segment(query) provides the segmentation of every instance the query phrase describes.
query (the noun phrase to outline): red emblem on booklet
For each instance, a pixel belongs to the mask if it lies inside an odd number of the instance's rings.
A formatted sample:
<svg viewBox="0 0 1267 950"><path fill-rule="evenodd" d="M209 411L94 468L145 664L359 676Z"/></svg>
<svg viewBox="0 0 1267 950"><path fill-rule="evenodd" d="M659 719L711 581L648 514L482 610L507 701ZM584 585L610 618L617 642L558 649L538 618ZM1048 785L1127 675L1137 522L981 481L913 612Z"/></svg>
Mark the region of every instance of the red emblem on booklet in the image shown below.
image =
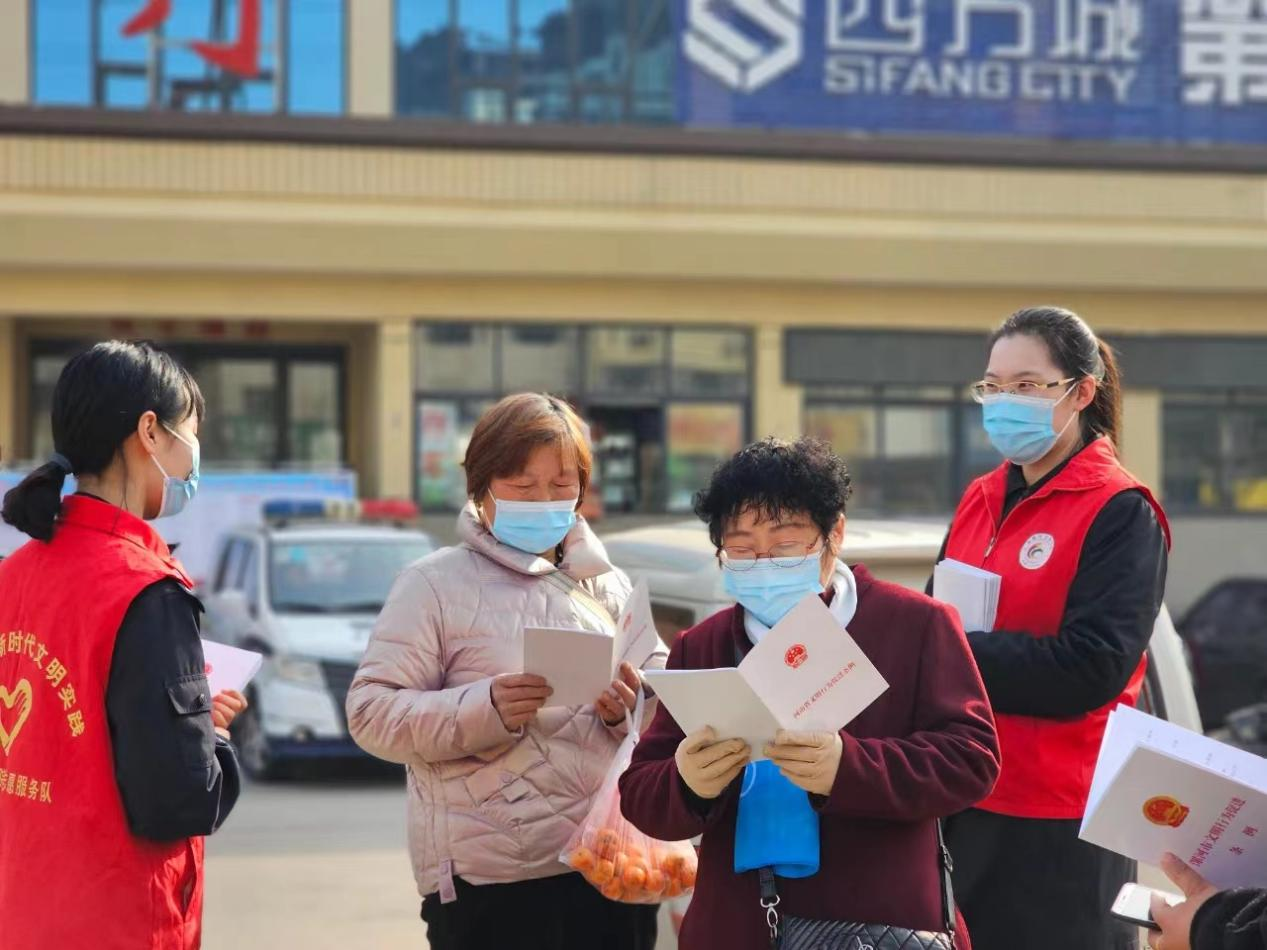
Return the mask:
<svg viewBox="0 0 1267 950"><path fill-rule="evenodd" d="M785 654L785 661L786 665L793 669L797 669L805 663L808 658L808 652L805 646L800 644L795 644L788 649Z"/></svg>
<svg viewBox="0 0 1267 950"><path fill-rule="evenodd" d="M209 662L205 662L204 669L204 674L209 676L213 671L213 665Z"/></svg>

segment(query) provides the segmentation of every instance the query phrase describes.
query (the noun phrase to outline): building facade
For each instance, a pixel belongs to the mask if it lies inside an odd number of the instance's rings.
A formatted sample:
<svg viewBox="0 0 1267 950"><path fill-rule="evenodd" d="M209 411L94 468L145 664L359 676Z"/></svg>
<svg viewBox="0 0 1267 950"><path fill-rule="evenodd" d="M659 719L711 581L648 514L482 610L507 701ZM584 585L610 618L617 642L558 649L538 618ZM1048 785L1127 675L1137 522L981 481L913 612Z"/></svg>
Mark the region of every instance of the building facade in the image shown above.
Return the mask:
<svg viewBox="0 0 1267 950"><path fill-rule="evenodd" d="M104 336L160 340L194 368L212 406L202 445L208 464L229 468L354 467L366 492L417 498L429 511L453 508L463 496L457 460L478 412L504 393L535 388L566 394L586 412L600 459L599 482L608 511L682 513L716 461L753 436L810 433L829 438L855 467L859 515L945 516L967 480L995 463L965 386L984 370L986 333L1018 306L1052 302L1075 308L1119 347L1126 375L1126 460L1159 491L1179 524L1174 595L1182 606L1222 573L1256 571L1267 501L1267 74L1205 74L1181 57L1171 77L1153 53L1188 37L1185 4L1171 3L1176 33L1129 17L1134 0L1008 0L983 13L969 0L914 2L903 19L878 3L777 3L765 24L694 18L682 0L176 0L165 21L145 23L145 0L20 0L0 5L0 453L8 464L46 457L51 388L69 353ZM1267 32L1267 12L1247 3L1244 27Z"/></svg>

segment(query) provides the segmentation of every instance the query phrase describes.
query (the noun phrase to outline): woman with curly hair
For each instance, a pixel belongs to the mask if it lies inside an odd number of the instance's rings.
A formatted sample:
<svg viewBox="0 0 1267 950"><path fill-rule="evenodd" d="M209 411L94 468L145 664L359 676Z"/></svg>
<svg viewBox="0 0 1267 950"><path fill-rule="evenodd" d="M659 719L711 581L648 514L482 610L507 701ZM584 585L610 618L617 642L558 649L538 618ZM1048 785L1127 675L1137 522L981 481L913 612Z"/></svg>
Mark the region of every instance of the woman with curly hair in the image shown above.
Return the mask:
<svg viewBox="0 0 1267 950"><path fill-rule="evenodd" d="M782 919L885 925L933 934L954 929L957 950L969 950L969 942L946 886L936 823L988 795L1000 768L994 722L982 683L955 612L923 595L876 579L864 568L839 562L851 482L846 466L824 441L767 439L745 448L721 466L697 500L696 512L708 525L728 590L739 602L682 634L671 651L668 669L733 668L799 600L817 593L886 679L890 689L839 733L779 733L763 751L707 728L687 737L662 705L620 784L624 814L646 833L665 841L702 837L697 887L680 936L680 946L762 950L771 945L767 909L775 900ZM744 823L756 822L757 796L748 794L759 782L783 784L770 790L782 803L765 841L748 841ZM815 835L808 864L795 865L787 848L808 829ZM758 750L770 759L749 767Z"/></svg>

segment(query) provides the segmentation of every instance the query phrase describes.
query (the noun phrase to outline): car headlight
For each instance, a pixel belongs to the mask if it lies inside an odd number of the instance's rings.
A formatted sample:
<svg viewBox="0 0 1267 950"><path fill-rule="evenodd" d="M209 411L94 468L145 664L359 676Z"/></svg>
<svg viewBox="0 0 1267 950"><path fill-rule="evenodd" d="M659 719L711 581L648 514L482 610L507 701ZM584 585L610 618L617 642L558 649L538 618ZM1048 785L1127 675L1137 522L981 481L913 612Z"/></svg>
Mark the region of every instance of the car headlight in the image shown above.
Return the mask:
<svg viewBox="0 0 1267 950"><path fill-rule="evenodd" d="M276 656L274 660L274 669L278 678L294 684L321 687L325 686L324 676L320 665L315 661L305 658L289 656Z"/></svg>

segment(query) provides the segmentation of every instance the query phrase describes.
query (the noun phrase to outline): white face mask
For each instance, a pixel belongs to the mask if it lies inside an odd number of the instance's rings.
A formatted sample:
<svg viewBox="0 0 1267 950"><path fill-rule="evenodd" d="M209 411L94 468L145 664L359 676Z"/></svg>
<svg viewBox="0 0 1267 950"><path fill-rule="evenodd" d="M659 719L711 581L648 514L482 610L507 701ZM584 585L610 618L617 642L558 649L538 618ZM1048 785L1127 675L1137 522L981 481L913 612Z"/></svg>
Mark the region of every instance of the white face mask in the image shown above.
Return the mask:
<svg viewBox="0 0 1267 950"><path fill-rule="evenodd" d="M179 514L196 495L200 479L200 443L195 439L192 443L168 427L164 426L171 435L190 449L192 457L190 475L183 480L169 475L155 456L150 456L164 477L163 498L156 518L164 518Z"/></svg>

